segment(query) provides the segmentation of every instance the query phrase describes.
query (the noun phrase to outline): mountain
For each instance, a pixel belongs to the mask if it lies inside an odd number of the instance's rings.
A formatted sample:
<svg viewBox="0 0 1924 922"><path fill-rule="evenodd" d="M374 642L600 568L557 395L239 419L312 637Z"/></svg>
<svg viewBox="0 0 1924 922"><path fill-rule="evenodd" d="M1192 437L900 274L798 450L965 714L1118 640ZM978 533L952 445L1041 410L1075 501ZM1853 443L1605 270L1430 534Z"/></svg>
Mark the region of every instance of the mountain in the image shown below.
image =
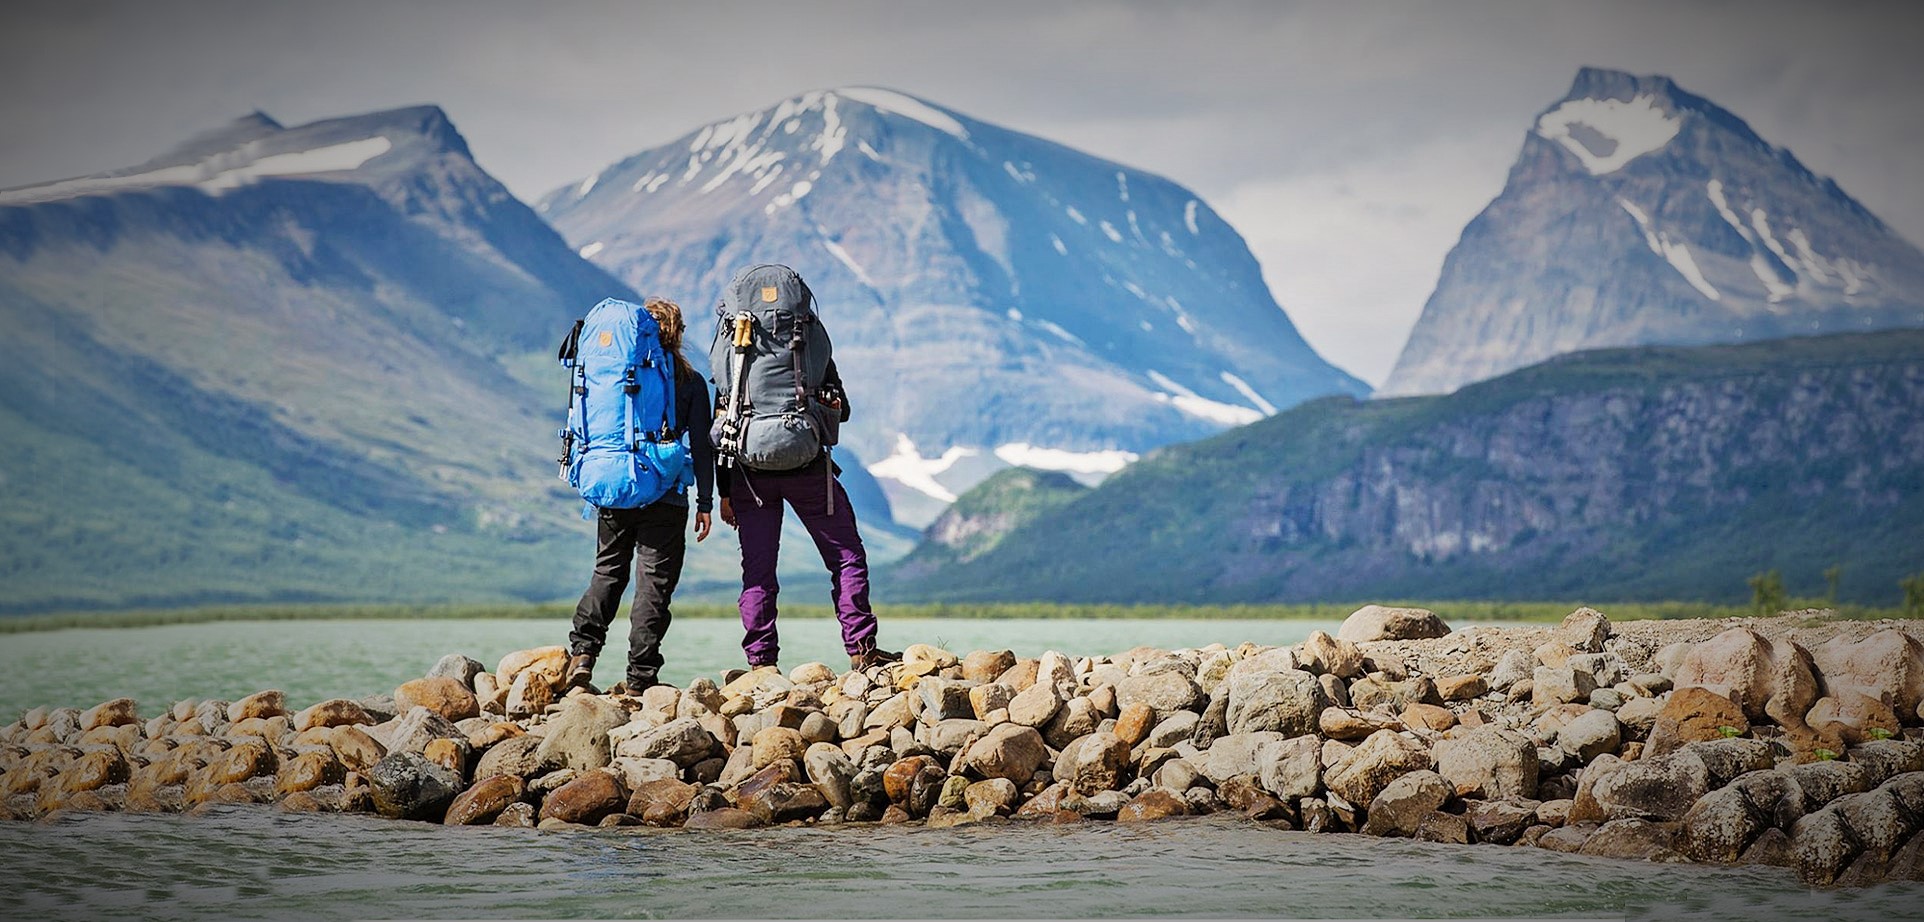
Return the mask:
<svg viewBox="0 0 1924 922"><path fill-rule="evenodd" d="M900 564L901 574L911 577L936 571L943 566L971 561L990 551L1013 530L1086 494L1091 489L1065 473L1016 467L997 472L963 494L926 528L922 542Z"/></svg>
<svg viewBox="0 0 1924 922"><path fill-rule="evenodd" d="M1790 152L1766 142L1738 117L1662 78L1585 67L1566 96L1537 117L1502 193L1466 227L1380 396L1440 393L1577 349L1644 344L1708 344L1870 329L1924 326L1924 255L1831 181L1811 173Z"/></svg>
<svg viewBox="0 0 1924 922"><path fill-rule="evenodd" d="M1017 526L985 553L924 573L892 573L890 596L904 599L1221 602L1396 599L1742 600L1749 575L1777 567L1794 591L1816 591L1824 568L1841 564L1843 598L1894 604L1898 580L1924 568L1924 331L1894 331L1688 348L1644 347L1576 353L1440 396L1373 400L1325 399L1200 442L1163 448L1085 494Z"/></svg>
<svg viewBox="0 0 1924 922"><path fill-rule="evenodd" d="M737 268L762 261L793 265L817 292L856 414L842 435L884 482L901 520L925 524L964 488L1004 465L1051 468L1094 478L1159 445L1204 436L1318 396L1366 393L1365 385L1319 358L1275 304L1243 239L1193 193L1167 179L982 121L905 94L865 86L809 93L702 128L548 194L537 207L582 254L638 289L712 306ZM705 313L690 329L704 343L715 325Z"/></svg>
<svg viewBox="0 0 1924 922"><path fill-rule="evenodd" d="M551 351L570 322L603 296L636 297L629 287L578 256L540 217L476 164L465 141L438 107L414 107L287 128L256 112L134 168L0 192L0 521L0 610L312 600L430 601L562 598L580 590L593 548L592 526L578 519L579 500L554 474L564 383ZM690 583L728 584L734 554L711 540L691 566Z"/></svg>

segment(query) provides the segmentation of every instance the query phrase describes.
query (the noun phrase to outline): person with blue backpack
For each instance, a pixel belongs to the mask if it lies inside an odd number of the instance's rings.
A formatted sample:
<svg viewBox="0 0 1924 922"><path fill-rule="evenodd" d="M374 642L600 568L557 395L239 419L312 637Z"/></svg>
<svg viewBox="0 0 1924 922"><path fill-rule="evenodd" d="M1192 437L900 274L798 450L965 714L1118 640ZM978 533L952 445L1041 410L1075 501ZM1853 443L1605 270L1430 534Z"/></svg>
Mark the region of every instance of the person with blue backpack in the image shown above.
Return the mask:
<svg viewBox="0 0 1924 922"><path fill-rule="evenodd" d="M577 606L569 636L568 684L587 686L633 571L638 578L631 620L625 680L610 691L636 695L659 682L662 640L671 622L670 604L683 567L690 514L687 487L695 486L694 532L698 543L710 535L715 472L714 453L708 439L711 407L703 378L681 354L685 322L676 303L651 297L640 306L613 298L600 302L577 324L562 345L559 357L571 373L568 425L563 431L562 474L585 500L583 514L597 523L597 549L592 577Z"/></svg>
<svg viewBox="0 0 1924 922"><path fill-rule="evenodd" d="M717 410L711 436L726 474L721 483L723 521L739 530L744 587L737 603L744 628L743 650L750 668L777 666L780 650L777 629L777 563L785 505L792 508L813 541L831 575L831 596L852 670L900 659L877 645L877 622L869 601L869 567L858 525L831 454L850 409L811 290L790 267L756 265L737 272L725 294L710 351L710 368L717 391Z"/></svg>

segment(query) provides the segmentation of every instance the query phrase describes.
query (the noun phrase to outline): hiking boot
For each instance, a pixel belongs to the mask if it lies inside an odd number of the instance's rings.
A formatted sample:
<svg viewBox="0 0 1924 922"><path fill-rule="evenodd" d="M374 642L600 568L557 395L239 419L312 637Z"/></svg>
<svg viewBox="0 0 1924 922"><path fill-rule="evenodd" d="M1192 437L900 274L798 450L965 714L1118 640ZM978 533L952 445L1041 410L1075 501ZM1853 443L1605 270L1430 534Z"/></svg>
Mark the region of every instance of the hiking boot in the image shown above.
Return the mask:
<svg viewBox="0 0 1924 922"><path fill-rule="evenodd" d="M851 670L860 671L872 667L900 661L901 657L900 653L886 651L878 648L850 655Z"/></svg>
<svg viewBox="0 0 1924 922"><path fill-rule="evenodd" d="M639 696L648 689L661 683L655 679L635 679L631 678L618 683L609 690L608 695L633 696Z"/></svg>
<svg viewBox="0 0 1924 922"><path fill-rule="evenodd" d="M564 688L589 685L596 659L595 655L586 653L577 653L570 658L564 677Z"/></svg>

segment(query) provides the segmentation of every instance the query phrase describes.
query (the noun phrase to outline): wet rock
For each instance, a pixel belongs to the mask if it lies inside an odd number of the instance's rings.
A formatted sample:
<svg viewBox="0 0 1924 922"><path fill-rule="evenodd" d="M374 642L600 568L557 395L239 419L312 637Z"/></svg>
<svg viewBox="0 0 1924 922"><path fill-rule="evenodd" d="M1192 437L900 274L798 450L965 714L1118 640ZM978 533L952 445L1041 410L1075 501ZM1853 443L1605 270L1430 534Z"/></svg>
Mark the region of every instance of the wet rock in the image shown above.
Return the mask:
<svg viewBox="0 0 1924 922"><path fill-rule="evenodd" d="M720 808L690 814L683 827L690 830L739 829L749 829L763 825L762 821L749 811L733 807L720 807Z"/></svg>
<svg viewBox="0 0 1924 922"><path fill-rule="evenodd" d="M1440 811L1435 811L1422 818L1412 836L1416 840L1449 844L1468 844L1471 840L1471 826L1465 817Z"/></svg>
<svg viewBox="0 0 1924 922"><path fill-rule="evenodd" d="M525 792L525 784L519 777L509 775L484 778L454 798L442 819L445 825L489 825L494 823L509 806L520 800Z"/></svg>
<svg viewBox="0 0 1924 922"><path fill-rule="evenodd" d="M1179 793L1158 787L1153 787L1138 795L1117 812L1117 822L1142 822L1188 815L1190 811L1187 802Z"/></svg>
<svg viewBox="0 0 1924 922"><path fill-rule="evenodd" d="M1451 786L1439 775L1429 770L1418 770L1398 777L1387 784L1369 803L1363 834L1390 837L1407 837L1414 834L1419 824L1431 813L1440 809L1451 798Z"/></svg>
<svg viewBox="0 0 1924 922"><path fill-rule="evenodd" d="M277 791L282 795L309 791L324 785L341 783L345 779L346 769L331 749L317 749L301 753L279 765L277 776Z"/></svg>
<svg viewBox="0 0 1924 922"><path fill-rule="evenodd" d="M430 742L437 739L460 739L465 743L466 737L454 724L424 706L415 706L404 714L388 735L387 751L391 754L397 752L423 753Z"/></svg>
<svg viewBox="0 0 1924 922"><path fill-rule="evenodd" d="M1652 756L1661 756L1687 743L1719 739L1731 734L1742 735L1749 731L1750 723L1742 708L1726 696L1708 688L1691 686L1672 691L1660 710L1648 734L1646 753Z"/></svg>
<svg viewBox="0 0 1924 922"><path fill-rule="evenodd" d="M1111 733L1093 733L1075 741L1063 749L1057 759L1054 774L1074 791L1086 795L1114 789L1122 784L1129 765L1129 746Z"/></svg>
<svg viewBox="0 0 1924 922"><path fill-rule="evenodd" d="M1226 730L1232 734L1269 731L1294 736L1316 732L1318 719L1329 703L1315 677L1299 670L1284 671L1233 676L1225 683L1228 701L1225 712Z"/></svg>
<svg viewBox="0 0 1924 922"><path fill-rule="evenodd" d="M451 722L477 717L480 712L479 703L472 691L465 683L449 677L426 677L405 682L395 690L394 697L397 709L401 713L408 713L413 707L424 707L444 719Z"/></svg>
<svg viewBox="0 0 1924 922"><path fill-rule="evenodd" d="M1088 795L1081 795L1072 790L1065 797L1064 805L1066 809L1089 819L1114 819L1130 800L1129 796L1114 790L1107 790Z"/></svg>
<svg viewBox="0 0 1924 922"><path fill-rule="evenodd" d="M781 782L762 789L745 799L741 806L766 825L813 818L828 810L829 802L813 785L795 782Z"/></svg>
<svg viewBox="0 0 1924 922"><path fill-rule="evenodd" d="M888 767L883 776L884 791L889 801L898 804L907 803L913 781L929 769L939 770L930 756L911 756L897 761Z"/></svg>
<svg viewBox="0 0 1924 922"><path fill-rule="evenodd" d="M1350 803L1368 804L1395 778L1413 771L1427 769L1430 764L1430 753L1421 743L1408 739L1393 731L1383 730L1373 734L1353 749L1340 757L1324 771L1323 783L1328 790Z"/></svg>
<svg viewBox="0 0 1924 922"><path fill-rule="evenodd" d="M1515 800L1535 797L1537 791L1539 764L1535 748L1527 737L1516 731L1484 725L1440 740L1433 746L1438 773L1448 781L1457 797L1493 800Z"/></svg>
<svg viewBox="0 0 1924 922"><path fill-rule="evenodd" d="M969 748L963 762L964 769L986 778L1004 778L1018 785L1027 784L1047 756L1044 740L1034 728L1014 723L1006 723L990 728L986 734Z"/></svg>
<svg viewBox="0 0 1924 922"><path fill-rule="evenodd" d="M1355 643L1382 640L1409 640L1446 636L1450 631L1448 625L1431 611L1417 608L1394 608L1368 604L1347 617L1339 628L1337 638Z"/></svg>
<svg viewBox="0 0 1924 922"><path fill-rule="evenodd" d="M585 771L577 774L575 778L552 791L543 801L539 815L541 820L555 819L563 822L592 825L611 814L621 812L627 803L629 794L613 773L605 771Z"/></svg>
<svg viewBox="0 0 1924 922"><path fill-rule="evenodd" d="M316 704L299 712L294 716L293 727L298 733L317 727L333 727L359 725L371 725L377 722L358 702L348 699L330 699Z"/></svg>
<svg viewBox="0 0 1924 922"><path fill-rule="evenodd" d="M1596 857L1667 862L1678 862L1688 860L1676 848L1678 841L1676 824L1657 823L1637 818L1625 818L1606 822L1590 835L1578 850L1579 854Z"/></svg>
<svg viewBox="0 0 1924 922"><path fill-rule="evenodd" d="M402 751L389 754L373 767L366 776L375 810L384 816L402 819L440 821L460 789L460 779L445 768L429 761L417 753Z"/></svg>
<svg viewBox="0 0 1924 922"><path fill-rule="evenodd" d="M698 719L679 718L660 726L614 742L614 755L619 758L666 759L686 768L707 758L716 746L716 740ZM620 735L615 731L610 731L611 740Z"/></svg>
<svg viewBox="0 0 1924 922"><path fill-rule="evenodd" d="M1535 822L1536 808L1534 801L1495 800L1480 802L1467 812L1466 817L1477 841L1505 845L1513 843Z"/></svg>
<svg viewBox="0 0 1924 922"><path fill-rule="evenodd" d="M1009 815L1015 808L1020 798L1016 784L1008 779L998 777L976 782L967 786L963 796L968 812L978 815Z"/></svg>
<svg viewBox="0 0 1924 922"><path fill-rule="evenodd" d="M533 805L525 802L515 802L505 807L491 825L499 827L532 829L537 827L536 812Z"/></svg>
<svg viewBox="0 0 1924 922"><path fill-rule="evenodd" d="M1566 853L1577 853L1594 833L1598 827L1592 825L1569 826L1557 827L1545 833L1534 842L1537 847L1548 850Z"/></svg>
<svg viewBox="0 0 1924 922"><path fill-rule="evenodd" d="M91 731L102 728L134 724L139 722L135 699L123 697L104 702L81 713L77 718L79 729L83 732Z"/></svg>
<svg viewBox="0 0 1924 922"><path fill-rule="evenodd" d="M699 786L672 779L657 779L634 788L625 810L627 814L639 817L644 824L663 827L679 826L688 815L696 796L702 790Z"/></svg>

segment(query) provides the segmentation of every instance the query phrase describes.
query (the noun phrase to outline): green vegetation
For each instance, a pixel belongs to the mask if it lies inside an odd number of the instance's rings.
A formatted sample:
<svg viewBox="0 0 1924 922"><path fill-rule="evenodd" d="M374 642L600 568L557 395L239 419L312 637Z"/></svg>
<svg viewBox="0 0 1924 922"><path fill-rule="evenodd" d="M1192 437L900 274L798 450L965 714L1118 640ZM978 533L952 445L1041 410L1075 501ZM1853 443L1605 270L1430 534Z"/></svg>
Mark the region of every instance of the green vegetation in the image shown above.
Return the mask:
<svg viewBox="0 0 1924 922"><path fill-rule="evenodd" d="M1766 616L1785 610L1788 605L1788 597L1784 587L1781 572L1774 569L1754 576L1746 582L1752 590L1752 607L1757 616Z"/></svg>
<svg viewBox="0 0 1924 922"><path fill-rule="evenodd" d="M1900 581L1903 598L1902 608L1905 617L1917 618L1924 617L1924 574L1914 574Z"/></svg>
<svg viewBox="0 0 1924 922"><path fill-rule="evenodd" d="M255 604L0 616L0 634L69 629L124 628L229 621L331 620L382 620L567 619L573 614L573 601L540 603L396 604ZM1304 620L1339 621L1360 606L1356 603L1259 604L1234 605L1004 603L929 603L877 606L883 619L1065 619ZM1491 622L1555 623L1580 604L1550 602L1464 601L1419 603L1409 601L1388 603L1430 608L1455 625ZM1610 604L1599 608L1613 620L1636 620L1744 617L1754 613L1750 607L1688 602ZM734 619L738 614L733 604L677 603L674 614L677 619ZM1828 618L1869 619L1901 617L1900 610L1848 606L1821 615ZM832 618L828 605L783 605L784 618Z"/></svg>

